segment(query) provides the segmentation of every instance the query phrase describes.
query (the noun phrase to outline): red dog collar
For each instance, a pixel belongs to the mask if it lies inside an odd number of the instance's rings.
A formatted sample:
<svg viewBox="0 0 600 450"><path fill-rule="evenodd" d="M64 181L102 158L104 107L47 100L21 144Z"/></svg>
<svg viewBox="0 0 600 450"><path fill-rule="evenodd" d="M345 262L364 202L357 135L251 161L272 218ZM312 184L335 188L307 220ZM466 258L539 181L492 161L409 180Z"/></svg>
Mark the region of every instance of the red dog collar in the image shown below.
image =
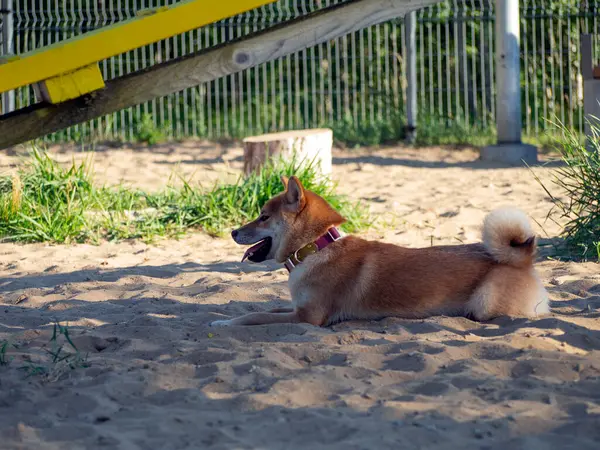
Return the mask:
<svg viewBox="0 0 600 450"><path fill-rule="evenodd" d="M288 258L284 263L284 265L289 272L301 263L310 254L316 253L342 237L336 227L330 227L326 233L315 241L301 248L288 257Z"/></svg>

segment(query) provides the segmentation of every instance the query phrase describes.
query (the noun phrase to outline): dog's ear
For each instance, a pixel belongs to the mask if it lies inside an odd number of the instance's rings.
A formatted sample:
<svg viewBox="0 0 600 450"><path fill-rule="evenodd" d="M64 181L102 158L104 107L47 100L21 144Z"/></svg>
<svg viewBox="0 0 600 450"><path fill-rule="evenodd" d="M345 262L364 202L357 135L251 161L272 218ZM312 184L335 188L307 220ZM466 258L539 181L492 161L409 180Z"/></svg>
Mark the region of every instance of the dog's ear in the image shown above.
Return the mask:
<svg viewBox="0 0 600 450"><path fill-rule="evenodd" d="M288 185L289 179L288 177L282 175L280 178L282 183L284 187L284 190L286 190L288 189Z"/></svg>
<svg viewBox="0 0 600 450"><path fill-rule="evenodd" d="M303 209L306 204L306 198L303 187L300 181L296 176L292 176L288 181L286 190L285 197L287 203L294 212L299 212Z"/></svg>

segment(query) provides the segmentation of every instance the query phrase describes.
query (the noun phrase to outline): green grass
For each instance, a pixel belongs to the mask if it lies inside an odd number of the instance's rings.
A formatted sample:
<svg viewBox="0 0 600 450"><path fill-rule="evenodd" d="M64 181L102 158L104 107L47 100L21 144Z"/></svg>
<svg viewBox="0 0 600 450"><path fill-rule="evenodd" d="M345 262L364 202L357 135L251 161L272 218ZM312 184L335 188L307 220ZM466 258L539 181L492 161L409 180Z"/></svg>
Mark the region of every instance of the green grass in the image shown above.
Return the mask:
<svg viewBox="0 0 600 450"><path fill-rule="evenodd" d="M25 374L26 378L33 376L42 376L48 379L57 379L66 372L80 368L84 368L89 367L88 356L82 354L71 339L68 326L61 325L57 320L53 325L53 333L48 343L50 348L43 347L46 356L39 357L34 359L29 355L24 356L24 363L17 368ZM3 341L0 345L0 366L8 366L15 359L7 357L7 352L10 346L19 350L18 345Z"/></svg>
<svg viewBox="0 0 600 450"><path fill-rule="evenodd" d="M491 118L486 122L481 121L469 125L463 120L458 120L423 111L419 116L417 127L416 138L413 144L417 147L436 146L461 146L482 147L495 144L497 140L496 126ZM342 147L355 148L366 146L395 145L405 140L406 134L405 128L406 120L402 112L398 112L387 117L366 121L355 120L351 117L346 117L342 120L329 124L324 124L333 130L335 142ZM553 151L557 134L551 130L537 134L528 134L524 131L522 141L537 146L542 153L547 153Z"/></svg>
<svg viewBox="0 0 600 450"><path fill-rule="evenodd" d="M496 139L495 127L481 125L477 126L470 126L459 120L454 120L432 116L426 116L419 121L415 143L418 146L449 145L466 145L480 147L495 143Z"/></svg>
<svg viewBox="0 0 600 450"><path fill-rule="evenodd" d="M49 341L49 348L44 348L48 358L40 358L35 361L29 360L23 365L18 368L23 371L27 378L34 376L43 376L49 379L53 378L56 379L66 372L72 370L89 367L88 359L87 355L82 355L71 339L68 326L64 326L56 321L53 326L53 333Z"/></svg>
<svg viewBox="0 0 600 450"><path fill-rule="evenodd" d="M169 132L170 124L168 123L159 126L155 124L152 115L148 114L144 114L135 122L135 128L134 139L138 142L144 142L149 145L153 145L165 141Z"/></svg>
<svg viewBox="0 0 600 450"><path fill-rule="evenodd" d="M356 121L350 116L345 117L344 119L327 125L332 129L336 144L346 147L353 148L364 146L375 146L397 142L403 139L405 134L405 121L400 113L383 118L377 119L370 121Z"/></svg>
<svg viewBox="0 0 600 450"><path fill-rule="evenodd" d="M349 220L343 228L350 233L368 228L372 222L367 210L360 204L336 194L335 185L320 178L313 164L294 161L267 165L260 172L247 177L240 177L235 184L217 185L210 189L193 186L183 179L178 187L171 185L156 193L149 193L121 186L115 187L95 186L93 182L92 166L89 159L80 164L73 163L67 168L61 167L44 152L33 148L31 162L14 177L0 177L0 238L5 241L36 242L99 242L104 239L142 239L148 241L160 236L177 236L191 229L200 229L212 235L221 235L224 231L256 217L264 203L282 190L281 175L298 175L305 187L322 196Z"/></svg>
<svg viewBox="0 0 600 450"><path fill-rule="evenodd" d="M418 121L416 137L414 145L420 147L438 145L460 145L483 146L495 143L496 137L495 127L481 124L475 125L468 125L463 122L429 114L421 114ZM404 140L406 135L406 118L399 112L388 117L367 121L357 121L351 117L347 117L340 121L328 125L333 131L335 141L339 145L352 148L364 146L374 146L396 144Z"/></svg>
<svg viewBox="0 0 600 450"><path fill-rule="evenodd" d="M7 341L3 341L0 345L0 366L4 366L9 364L10 360L7 356L6 354L9 346L9 342Z"/></svg>
<svg viewBox="0 0 600 450"><path fill-rule="evenodd" d="M552 183L556 189L554 193L537 178L540 183L552 200L553 206L547 215L559 223L564 224L562 233L566 246L566 256L580 259L600 261L600 128L598 119L592 119L591 123L593 136L588 146L578 133L569 129L560 122L556 122L556 127L560 133L559 137L555 139L555 148L559 153L565 165L553 170L552 177Z"/></svg>
<svg viewBox="0 0 600 450"><path fill-rule="evenodd" d="M72 164L70 168L64 169L60 167L44 153L35 149L32 153L32 160L17 176L0 178L0 236L18 241L44 241L63 242L71 238L79 238L87 223L85 212L92 206L95 193L87 163L79 165Z"/></svg>

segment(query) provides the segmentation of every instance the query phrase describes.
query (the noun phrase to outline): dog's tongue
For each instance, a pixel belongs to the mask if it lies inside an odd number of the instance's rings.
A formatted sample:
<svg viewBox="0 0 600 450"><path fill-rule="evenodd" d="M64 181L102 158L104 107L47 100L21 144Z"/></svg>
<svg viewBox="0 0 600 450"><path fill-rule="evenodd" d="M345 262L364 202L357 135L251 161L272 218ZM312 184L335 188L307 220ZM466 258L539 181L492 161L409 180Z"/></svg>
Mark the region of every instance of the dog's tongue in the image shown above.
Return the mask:
<svg viewBox="0 0 600 450"><path fill-rule="evenodd" d="M264 240L255 244L246 250L246 251L241 261L242 262L244 262L247 258L251 256L259 249L263 246L265 242Z"/></svg>

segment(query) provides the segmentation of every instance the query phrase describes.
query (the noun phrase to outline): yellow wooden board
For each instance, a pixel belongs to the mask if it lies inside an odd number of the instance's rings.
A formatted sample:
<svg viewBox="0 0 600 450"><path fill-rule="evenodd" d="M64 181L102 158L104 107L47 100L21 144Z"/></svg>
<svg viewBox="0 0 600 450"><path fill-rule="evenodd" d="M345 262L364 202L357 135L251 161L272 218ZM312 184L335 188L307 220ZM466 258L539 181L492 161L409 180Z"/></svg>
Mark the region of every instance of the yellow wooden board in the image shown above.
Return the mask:
<svg viewBox="0 0 600 450"><path fill-rule="evenodd" d="M186 0L168 7L163 7L149 11L142 11L138 17L87 33L72 39L67 40L14 57L0 65L0 92L6 91L52 78L62 74L73 72L97 62L169 37L186 32L273 2L276 0L227 0L223 1L205 0Z"/></svg>
<svg viewBox="0 0 600 450"><path fill-rule="evenodd" d="M39 83L39 87L42 92L42 97L49 102L55 104L79 97L84 94L103 88L105 85L102 75L97 63L91 65L66 74L62 74L55 77L50 78Z"/></svg>

